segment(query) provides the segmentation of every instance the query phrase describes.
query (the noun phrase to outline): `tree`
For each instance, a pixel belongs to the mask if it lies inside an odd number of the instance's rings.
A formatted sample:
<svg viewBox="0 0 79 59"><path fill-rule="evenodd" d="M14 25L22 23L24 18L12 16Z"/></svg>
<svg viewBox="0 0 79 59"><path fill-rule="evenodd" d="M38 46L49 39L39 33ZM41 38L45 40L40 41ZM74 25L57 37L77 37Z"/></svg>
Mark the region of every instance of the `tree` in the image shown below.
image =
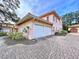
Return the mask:
<svg viewBox="0 0 79 59"><path fill-rule="evenodd" d="M69 25L76 24L74 23L79 23L79 11L75 11L75 12L68 13L62 16L63 23Z"/></svg>
<svg viewBox="0 0 79 59"><path fill-rule="evenodd" d="M4 5L0 4L0 20L5 20L5 14L4 9Z"/></svg>
<svg viewBox="0 0 79 59"><path fill-rule="evenodd" d="M19 8L20 3L19 0L0 0L3 2L1 3L0 4L0 21L1 19L3 22L4 18L7 22L7 20L17 21L19 19L15 12L16 9Z"/></svg>
<svg viewBox="0 0 79 59"><path fill-rule="evenodd" d="M66 14L62 16L62 20L64 25L63 24L63 28L67 30L69 28L67 27L73 24L79 23L79 11L74 11L76 12L71 12Z"/></svg>
<svg viewBox="0 0 79 59"><path fill-rule="evenodd" d="M18 0L3 0L3 4L4 4L6 9L9 10L10 9L14 11L15 11L15 9L19 8L20 1Z"/></svg>

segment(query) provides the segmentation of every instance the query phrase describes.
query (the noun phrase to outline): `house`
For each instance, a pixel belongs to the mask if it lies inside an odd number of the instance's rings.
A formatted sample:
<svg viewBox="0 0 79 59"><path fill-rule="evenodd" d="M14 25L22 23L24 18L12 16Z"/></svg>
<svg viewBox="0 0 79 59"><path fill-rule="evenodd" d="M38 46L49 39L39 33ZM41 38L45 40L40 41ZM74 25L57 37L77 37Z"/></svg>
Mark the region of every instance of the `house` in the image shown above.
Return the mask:
<svg viewBox="0 0 79 59"><path fill-rule="evenodd" d="M17 31L17 29L14 25L12 21L10 22L11 21L6 21L0 20L0 32L12 32Z"/></svg>
<svg viewBox="0 0 79 59"><path fill-rule="evenodd" d="M27 35L28 35L29 40L30 39L37 38L50 35L54 35L55 32L58 32L62 30L62 22L60 18L55 11L51 11L53 12L49 12L39 17L35 16L30 13L29 13L25 16L21 19L23 20L20 20L20 21L16 23L17 29L18 27L18 32L22 32ZM26 32L28 33L25 33L25 28L27 29Z"/></svg>
<svg viewBox="0 0 79 59"><path fill-rule="evenodd" d="M76 24L69 26L68 30L73 33L79 33L79 24Z"/></svg>

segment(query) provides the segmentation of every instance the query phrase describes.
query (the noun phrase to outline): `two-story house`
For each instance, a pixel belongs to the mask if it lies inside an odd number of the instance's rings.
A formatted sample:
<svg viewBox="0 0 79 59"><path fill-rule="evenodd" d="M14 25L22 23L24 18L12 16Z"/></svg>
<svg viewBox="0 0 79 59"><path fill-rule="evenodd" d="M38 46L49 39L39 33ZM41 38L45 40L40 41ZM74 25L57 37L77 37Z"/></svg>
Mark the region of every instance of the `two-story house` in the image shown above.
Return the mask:
<svg viewBox="0 0 79 59"><path fill-rule="evenodd" d="M62 30L62 21L61 21L61 18L57 14L55 11L49 12L39 17L35 16L30 13L29 13L27 15L23 17L22 20L20 20L19 22L18 21L16 25L17 25L17 28L18 28L18 32L24 32L24 34L26 34L28 36L29 39L38 38L40 37L48 36L48 35L54 35L55 32L58 32ZM25 29L27 29L27 31L25 32ZM28 32L26 33L26 32ZM27 34L28 33L28 34Z"/></svg>

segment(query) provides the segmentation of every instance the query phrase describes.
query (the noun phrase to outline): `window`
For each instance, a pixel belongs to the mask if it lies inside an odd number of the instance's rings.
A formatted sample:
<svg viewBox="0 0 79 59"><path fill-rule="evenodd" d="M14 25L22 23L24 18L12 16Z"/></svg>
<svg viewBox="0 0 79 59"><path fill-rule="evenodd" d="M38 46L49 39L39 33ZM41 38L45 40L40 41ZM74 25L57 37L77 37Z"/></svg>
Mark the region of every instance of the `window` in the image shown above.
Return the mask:
<svg viewBox="0 0 79 59"><path fill-rule="evenodd" d="M49 17L47 17L47 21L49 21Z"/></svg>
<svg viewBox="0 0 79 59"><path fill-rule="evenodd" d="M55 21L55 17L53 15L53 21Z"/></svg>
<svg viewBox="0 0 79 59"><path fill-rule="evenodd" d="M56 17L56 22L58 22L58 19Z"/></svg>

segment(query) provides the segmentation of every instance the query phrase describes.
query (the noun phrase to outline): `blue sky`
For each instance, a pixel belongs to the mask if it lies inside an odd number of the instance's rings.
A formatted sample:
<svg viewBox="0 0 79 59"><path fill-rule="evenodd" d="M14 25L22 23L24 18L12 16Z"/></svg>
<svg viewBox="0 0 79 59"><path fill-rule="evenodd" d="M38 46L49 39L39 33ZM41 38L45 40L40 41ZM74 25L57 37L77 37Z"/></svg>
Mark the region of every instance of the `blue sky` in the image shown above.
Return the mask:
<svg viewBox="0 0 79 59"><path fill-rule="evenodd" d="M47 12L54 10L58 13L58 15L62 16L63 15L66 13L72 12L78 10L79 10L79 0L20 0L20 4L21 2L20 6L21 7L16 10L16 11L19 17L21 17L21 18L29 12L35 15L39 16Z"/></svg>

